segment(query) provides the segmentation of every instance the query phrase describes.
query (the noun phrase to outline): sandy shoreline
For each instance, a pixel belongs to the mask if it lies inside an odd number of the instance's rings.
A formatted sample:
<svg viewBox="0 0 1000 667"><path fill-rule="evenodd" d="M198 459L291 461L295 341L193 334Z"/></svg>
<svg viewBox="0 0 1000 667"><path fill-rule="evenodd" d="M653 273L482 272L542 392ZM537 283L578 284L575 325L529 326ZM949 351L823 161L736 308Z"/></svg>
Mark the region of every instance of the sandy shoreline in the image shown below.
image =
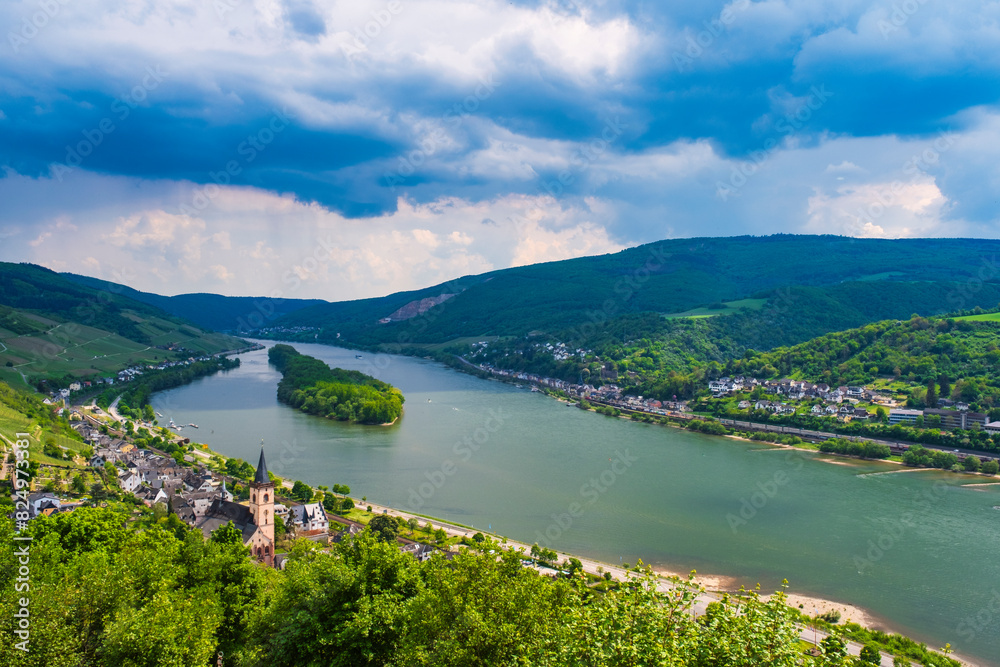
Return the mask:
<svg viewBox="0 0 1000 667"><path fill-rule="evenodd" d="M861 607L807 595L786 591L788 606L796 608L808 616L814 616L837 610L841 615L840 623L853 622L869 628L889 631L887 626ZM695 582L710 592L723 593L729 592L734 593L739 591L738 578L733 576L696 574ZM656 574L667 577L678 577L685 580L688 575L660 567L652 568ZM761 596L762 600L769 600L774 593L768 593Z"/></svg>

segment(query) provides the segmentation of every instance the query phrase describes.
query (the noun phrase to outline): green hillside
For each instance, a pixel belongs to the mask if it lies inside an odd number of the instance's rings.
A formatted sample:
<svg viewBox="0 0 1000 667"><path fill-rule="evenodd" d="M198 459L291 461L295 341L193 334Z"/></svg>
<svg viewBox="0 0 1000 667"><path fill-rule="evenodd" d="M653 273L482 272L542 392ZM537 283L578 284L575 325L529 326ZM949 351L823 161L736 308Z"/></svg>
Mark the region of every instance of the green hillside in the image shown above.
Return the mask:
<svg viewBox="0 0 1000 667"><path fill-rule="evenodd" d="M68 281L57 273L33 265L0 263L0 380L19 386L35 386L43 379L53 386L65 386L74 378L85 379L109 375L133 364L186 358L193 355L210 354L245 346L245 342L233 337L206 331L150 305L135 301L114 290L99 290Z"/></svg>
<svg viewBox="0 0 1000 667"><path fill-rule="evenodd" d="M230 331L240 333L263 326L279 317L306 307L328 303L319 299L298 299L259 297L236 297L202 293L167 296L144 292L98 279L65 272L63 277L78 284L100 290L113 288L120 294L133 300L153 306L165 312L189 321L203 328L216 331Z"/></svg>
<svg viewBox="0 0 1000 667"><path fill-rule="evenodd" d="M513 268L461 279L426 289L379 298L319 305L300 310L276 320L276 326L320 328L319 340L359 345L434 344L469 336L551 334L631 313L714 314L713 306L748 299L768 299L779 312L807 310L816 315L818 324L803 317L797 342L813 335L895 315L899 299L926 316L976 306L994 306L1000 299L1000 271L991 258L1000 250L1000 241L960 239L856 239L843 237L779 235L775 236L667 240L624 250L619 253ZM411 319L386 323L378 322L409 302L445 294L458 295ZM826 316L807 302L817 299L828 304ZM979 277L980 271L988 275L985 286ZM788 288L801 288L790 297Z"/></svg>

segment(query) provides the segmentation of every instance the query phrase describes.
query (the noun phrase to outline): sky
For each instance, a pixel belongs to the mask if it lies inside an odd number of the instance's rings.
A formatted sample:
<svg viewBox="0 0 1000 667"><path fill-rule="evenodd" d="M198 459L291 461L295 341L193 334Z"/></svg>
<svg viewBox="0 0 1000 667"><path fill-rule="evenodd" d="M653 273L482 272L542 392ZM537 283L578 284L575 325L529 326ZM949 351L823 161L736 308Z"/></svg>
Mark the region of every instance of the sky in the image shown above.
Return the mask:
<svg viewBox="0 0 1000 667"><path fill-rule="evenodd" d="M347 300L430 286L462 275L605 252L667 238L798 233L877 237L1000 237L1000 3L958 0L736 0L729 2L343 0L6 0L0 4L0 260L41 264L168 295L191 292Z"/></svg>

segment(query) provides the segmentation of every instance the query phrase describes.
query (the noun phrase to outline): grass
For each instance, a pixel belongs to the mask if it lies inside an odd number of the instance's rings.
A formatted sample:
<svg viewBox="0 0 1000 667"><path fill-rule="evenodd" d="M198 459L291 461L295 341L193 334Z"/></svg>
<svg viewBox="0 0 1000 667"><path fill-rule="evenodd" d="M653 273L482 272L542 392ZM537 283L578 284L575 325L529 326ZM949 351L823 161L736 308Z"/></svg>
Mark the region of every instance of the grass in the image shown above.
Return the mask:
<svg viewBox="0 0 1000 667"><path fill-rule="evenodd" d="M36 330L24 335L18 335L6 329L0 329L0 379L11 384L23 384L21 373L35 377L60 378L67 374L82 378L112 375L133 364L147 364L167 360L178 360L191 355L156 349L156 345L176 344L196 354L209 354L239 347L243 342L228 335L205 332L190 326L178 324L158 317L127 314L151 340L151 346L139 343L101 329L70 322L60 322L25 311L16 311L18 315L38 326ZM5 366L9 361L14 367Z"/></svg>
<svg viewBox="0 0 1000 667"><path fill-rule="evenodd" d="M758 311L762 309L766 303L767 299L752 299L748 298L739 300L727 302L722 302L723 308L700 307L679 313L672 313L664 316L669 319L680 318L701 318L747 310Z"/></svg>
<svg viewBox="0 0 1000 667"><path fill-rule="evenodd" d="M485 341L492 343L499 341L501 337L493 335L488 336L484 335L480 336L470 336L455 338L442 343L425 344L411 343L407 345L410 347L424 349L428 351L441 351L456 345L466 347L478 342Z"/></svg>
<svg viewBox="0 0 1000 667"><path fill-rule="evenodd" d="M905 275L902 272L894 271L868 275L858 278L857 281L864 282L888 280Z"/></svg>
<svg viewBox="0 0 1000 667"><path fill-rule="evenodd" d="M994 313L986 313L975 315L966 316L954 318L956 320L987 322L1000 322L1000 312L996 312Z"/></svg>

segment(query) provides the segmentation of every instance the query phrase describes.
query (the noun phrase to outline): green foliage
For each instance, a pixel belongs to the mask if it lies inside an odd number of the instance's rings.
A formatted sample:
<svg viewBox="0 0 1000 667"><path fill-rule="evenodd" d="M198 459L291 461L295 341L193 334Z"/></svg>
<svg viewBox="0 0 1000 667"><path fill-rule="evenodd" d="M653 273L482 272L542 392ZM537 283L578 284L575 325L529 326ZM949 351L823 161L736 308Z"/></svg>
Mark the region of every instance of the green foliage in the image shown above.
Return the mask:
<svg viewBox="0 0 1000 667"><path fill-rule="evenodd" d="M295 481L291 492L293 497L302 502L306 503L312 500L314 493L311 487L301 481Z"/></svg>
<svg viewBox="0 0 1000 667"><path fill-rule="evenodd" d="M939 468L949 470L958 464L958 457L954 453L938 450L931 450L918 445L913 445L903 455L903 461L906 465L918 467L922 467Z"/></svg>
<svg viewBox="0 0 1000 667"><path fill-rule="evenodd" d="M551 579L521 565L521 555L485 539L483 551L463 551L450 560L436 556L422 563L367 530L322 552L313 542L299 541L289 549L285 571L264 570L248 558L233 529L223 528L210 541L183 525L175 515L144 511L139 520L128 524L129 513L115 508L85 508L32 522L31 653L21 653L9 641L0 645L0 663L28 667L206 665L221 651L227 666L352 667L360 665L602 667L606 665L725 667L756 665L846 665L843 640L835 636L823 641L824 657L802 663L795 611L786 606L782 592L763 602L754 591L723 597L698 618L691 613L699 588L690 582L678 581L665 593L651 576L638 578L592 590L578 577ZM908 639L848 625L843 630L851 639L932 665L958 664ZM10 636L17 601L15 555L11 549L0 551L0 630ZM0 518L0 539L11 542L13 522ZM574 574L581 568L572 558L565 567ZM380 514L387 524L398 525L396 519Z"/></svg>
<svg viewBox="0 0 1000 667"><path fill-rule="evenodd" d="M309 414L366 424L381 424L393 422L402 414L403 397L401 392L392 386L357 371L330 368L320 360L300 354L293 347L286 345L276 345L269 350L269 360L284 375L278 386L278 397L280 401Z"/></svg>
<svg viewBox="0 0 1000 667"><path fill-rule="evenodd" d="M399 526L395 519L385 514L380 514L372 518L367 527L370 532L381 542L394 542L399 531Z"/></svg>
<svg viewBox="0 0 1000 667"><path fill-rule="evenodd" d="M821 452L834 453L871 459L886 459L892 454L889 445L880 444L869 441L858 441L840 438L834 438L822 442L819 447Z"/></svg>

